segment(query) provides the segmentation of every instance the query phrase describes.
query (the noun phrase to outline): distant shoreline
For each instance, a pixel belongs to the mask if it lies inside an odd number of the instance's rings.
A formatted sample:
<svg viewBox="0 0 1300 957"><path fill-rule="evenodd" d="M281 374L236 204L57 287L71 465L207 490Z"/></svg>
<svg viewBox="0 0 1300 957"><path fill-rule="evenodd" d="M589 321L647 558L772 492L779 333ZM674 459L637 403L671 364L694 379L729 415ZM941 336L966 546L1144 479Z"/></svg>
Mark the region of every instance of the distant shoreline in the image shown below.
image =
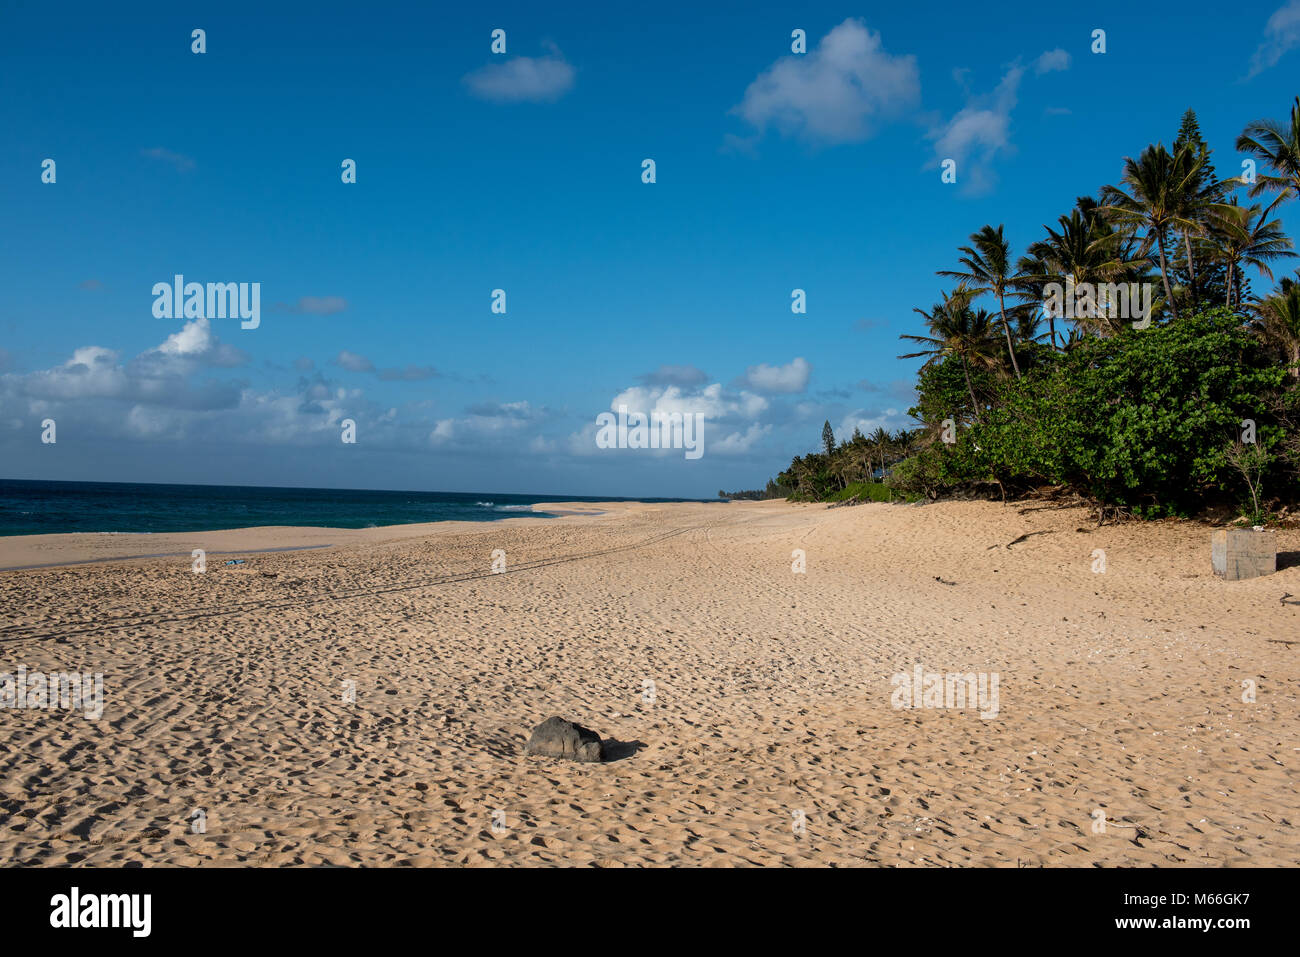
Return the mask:
<svg viewBox="0 0 1300 957"><path fill-rule="evenodd" d="M489 520L445 520L355 528L312 526L251 526L221 529L159 532L72 532L0 535L0 572L14 572L121 561L167 558L190 561L193 549L202 548L206 555L224 557L331 548L338 546L461 533L477 529L485 531L503 524L550 522L560 519L590 518L628 511L610 505L636 506L672 503L608 503L564 502L565 506L592 506L599 504L607 508L553 508L551 503L536 503L531 512L519 511Z"/></svg>
<svg viewBox="0 0 1300 957"><path fill-rule="evenodd" d="M77 533L130 535L216 531L261 527L364 529L452 521L492 522L521 515L540 517L569 513L577 509L594 510L633 499L608 496L552 495L513 493L291 488L283 487L76 482L0 479L0 541L7 537ZM689 499L649 499L644 501L689 501Z"/></svg>

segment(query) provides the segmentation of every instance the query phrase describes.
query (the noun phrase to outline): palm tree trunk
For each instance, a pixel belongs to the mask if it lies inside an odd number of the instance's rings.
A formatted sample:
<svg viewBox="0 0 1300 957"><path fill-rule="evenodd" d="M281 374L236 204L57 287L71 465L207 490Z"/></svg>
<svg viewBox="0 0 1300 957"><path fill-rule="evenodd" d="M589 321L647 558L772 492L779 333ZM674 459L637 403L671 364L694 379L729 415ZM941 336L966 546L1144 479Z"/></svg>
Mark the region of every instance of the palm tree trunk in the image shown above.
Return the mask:
<svg viewBox="0 0 1300 957"><path fill-rule="evenodd" d="M1294 378L1300 379L1300 342L1293 342L1291 349L1292 366L1290 370L1290 375Z"/></svg>
<svg viewBox="0 0 1300 957"><path fill-rule="evenodd" d="M1232 299L1234 271L1234 261L1228 260L1227 287L1225 304L1228 308L1232 306Z"/></svg>
<svg viewBox="0 0 1300 957"><path fill-rule="evenodd" d="M1163 283L1165 288L1167 302L1173 319L1177 322L1178 316L1169 280L1163 233L1157 230L1157 239Z"/></svg>
<svg viewBox="0 0 1300 957"><path fill-rule="evenodd" d="M1186 253L1188 258L1188 264L1193 304L1199 303L1199 298L1197 292L1197 282L1195 266L1190 239L1190 232L1185 230L1183 233Z"/></svg>
<svg viewBox="0 0 1300 957"><path fill-rule="evenodd" d="M979 424L980 418L978 408L978 402L973 391L967 363L964 354L961 358L965 380L968 387L968 392L972 401L972 411L975 422Z"/></svg>
<svg viewBox="0 0 1300 957"><path fill-rule="evenodd" d="M1021 375L1015 355L1014 351L1013 342L1008 323L1005 313L1003 293L999 290L998 296L1000 313L1003 326L1006 337L1008 350L1016 377L1019 379Z"/></svg>

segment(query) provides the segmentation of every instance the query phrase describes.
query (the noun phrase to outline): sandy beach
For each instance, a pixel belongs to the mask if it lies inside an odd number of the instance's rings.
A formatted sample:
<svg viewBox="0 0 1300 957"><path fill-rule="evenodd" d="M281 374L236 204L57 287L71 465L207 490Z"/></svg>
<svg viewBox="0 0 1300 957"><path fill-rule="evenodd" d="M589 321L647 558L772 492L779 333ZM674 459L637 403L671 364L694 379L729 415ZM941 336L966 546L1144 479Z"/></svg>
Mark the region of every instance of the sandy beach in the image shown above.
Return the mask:
<svg viewBox="0 0 1300 957"><path fill-rule="evenodd" d="M103 673L103 714L12 708L0 711L0 863L17 864L914 866L1281 865L1300 863L1300 708L1300 530L1279 531L1280 571L1251 581L1222 582L1211 574L1208 527L1184 521L1099 526L1084 509L974 502L851 507L741 503L563 505L565 516L356 530L267 528L179 535L63 535L0 539L0 567L57 565L0 572L0 671ZM950 707L898 708L892 675L925 672L997 675L997 713ZM524 754L530 729L557 714L600 732L610 761L579 765ZM209 551L206 573L192 573L191 549ZM505 573L491 570L495 550L505 551Z"/></svg>

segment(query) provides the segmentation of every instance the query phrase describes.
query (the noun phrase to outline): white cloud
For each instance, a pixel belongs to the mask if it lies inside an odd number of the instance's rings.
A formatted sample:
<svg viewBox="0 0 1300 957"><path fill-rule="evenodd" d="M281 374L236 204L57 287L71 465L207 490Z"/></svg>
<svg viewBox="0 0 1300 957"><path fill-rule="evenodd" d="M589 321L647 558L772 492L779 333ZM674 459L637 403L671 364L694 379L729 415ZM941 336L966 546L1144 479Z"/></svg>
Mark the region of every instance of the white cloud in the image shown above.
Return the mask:
<svg viewBox="0 0 1300 957"><path fill-rule="evenodd" d="M990 165L995 156L1013 151L1010 139L1011 113L1017 102L1019 86L1024 74L1024 68L1016 63L1004 75L995 90L990 95L974 97L945 124L932 130L928 135L934 142L935 156L929 166L937 166L947 159L956 160L957 181L969 193L983 193L991 189L996 180Z"/></svg>
<svg viewBox="0 0 1300 957"><path fill-rule="evenodd" d="M1040 55L1035 62L1035 73L1039 75L1051 72L1068 70L1071 64L1071 55L1062 48L1055 48Z"/></svg>
<svg viewBox="0 0 1300 957"><path fill-rule="evenodd" d="M230 367L244 364L249 358L247 353L231 345L219 342L206 317L187 322L180 331L172 334L152 352L159 356L221 367ZM147 361L152 355L147 351L136 361Z"/></svg>
<svg viewBox="0 0 1300 957"><path fill-rule="evenodd" d="M259 391L240 381L222 381L202 375L212 368L248 361L243 352L219 341L207 319L197 319L168 335L160 344L126 360L115 350L95 345L81 346L62 364L24 374L0 374L0 422L17 421L25 428L47 416L76 422L84 434L158 442L201 439L205 442L268 444L279 446L338 445L341 420L352 417L369 447L420 448L432 423L421 408L408 406L409 421L403 421L398 408L376 405L358 388L345 388L317 373L299 379L295 389ZM521 416L528 403L503 406L506 415Z"/></svg>
<svg viewBox="0 0 1300 957"><path fill-rule="evenodd" d="M767 409L768 403L763 397L743 390L736 394L726 393L720 383L714 383L698 391L689 391L677 386L656 387L648 386L636 386L626 389L611 400L610 410L617 412L620 405L626 406L628 411L646 414L654 412L692 414L702 414L709 419L738 419L751 420Z"/></svg>
<svg viewBox="0 0 1300 957"><path fill-rule="evenodd" d="M848 412L834 429L837 441L849 439L856 427L865 435L869 435L880 426L891 432L908 427L910 423L904 412L894 408L889 408L882 411L859 409Z"/></svg>
<svg viewBox="0 0 1300 957"><path fill-rule="evenodd" d="M486 403L472 406L466 410L467 414L459 418L448 418L437 421L429 436L429 441L436 446L455 441L462 442L474 439L481 440L512 436L529 429L536 429L550 414L546 408L532 406L527 400L507 403Z"/></svg>
<svg viewBox="0 0 1300 957"><path fill-rule="evenodd" d="M742 454L749 451L759 439L771 431L771 426L754 423L743 433L735 432L728 435L720 441L710 441L707 445L707 451L712 454L729 455Z"/></svg>
<svg viewBox="0 0 1300 957"><path fill-rule="evenodd" d="M847 19L824 36L817 47L806 54L781 57L747 87L742 102L732 110L760 131L772 126L784 135L797 136L814 143L839 143L866 140L878 122L901 113L919 101L920 87L919 74L914 55L894 56L884 51L880 34L871 32L861 20Z"/></svg>
<svg viewBox="0 0 1300 957"><path fill-rule="evenodd" d="M516 57L500 62L490 63L467 74L462 80L474 95L493 102L544 102L558 100L574 86L575 70L553 46L549 55L537 58Z"/></svg>
<svg viewBox="0 0 1300 957"><path fill-rule="evenodd" d="M538 435L531 439L528 445L529 451L535 454L550 454L557 450L557 443L542 436Z"/></svg>
<svg viewBox="0 0 1300 957"><path fill-rule="evenodd" d="M1015 152L1011 137L1011 115L1018 102L1018 92L1027 69L1017 60L1010 65L993 91L983 95L973 95L964 83L967 104L946 122L932 128L927 135L934 143L934 157L926 167L935 168L948 159L956 160L957 183L963 192L976 195L988 192L997 183L992 162L1000 156ZM1069 69L1072 57L1065 49L1057 48L1043 53L1034 60L1034 74L1039 75Z"/></svg>
<svg viewBox="0 0 1300 957"><path fill-rule="evenodd" d="M348 371L366 373L374 372L375 368L371 360L361 355L345 350L341 350L335 360L336 364Z"/></svg>
<svg viewBox="0 0 1300 957"><path fill-rule="evenodd" d="M29 395L45 399L62 400L85 398L110 398L124 395L129 385L124 369L117 363L119 352L98 346L86 346L74 350L72 357L61 366L32 373L22 379L24 391Z"/></svg>
<svg viewBox="0 0 1300 957"><path fill-rule="evenodd" d="M764 364L748 367L745 379L746 383L757 391L771 393L796 393L804 391L808 383L812 366L801 356L782 366L771 366Z"/></svg>
<svg viewBox="0 0 1300 957"><path fill-rule="evenodd" d="M1271 15L1265 27L1264 38L1253 54L1248 78L1252 78L1277 64L1285 54L1300 45L1300 0L1290 0Z"/></svg>

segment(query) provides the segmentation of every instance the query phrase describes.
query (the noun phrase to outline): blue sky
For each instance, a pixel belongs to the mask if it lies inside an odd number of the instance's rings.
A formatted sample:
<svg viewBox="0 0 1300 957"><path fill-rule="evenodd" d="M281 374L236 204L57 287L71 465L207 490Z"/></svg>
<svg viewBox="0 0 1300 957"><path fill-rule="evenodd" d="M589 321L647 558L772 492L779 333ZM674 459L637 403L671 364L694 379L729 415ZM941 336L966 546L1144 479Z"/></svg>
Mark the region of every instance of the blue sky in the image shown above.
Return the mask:
<svg viewBox="0 0 1300 957"><path fill-rule="evenodd" d="M1284 117L1298 86L1300 1L1235 4L1231 17L1211 3L1091 3L1086 11L1039 3L973 4L487 4L465 13L441 4L318 4L277 12L268 4L68 4L10 3L0 13L0 189L6 286L0 301L0 477L709 497L719 488L755 487L816 444L825 418L840 432L905 426L917 360L899 361L899 333L919 331L913 308L936 302L957 246L984 223L1004 223L1017 255L1080 196L1118 179L1123 157L1175 134L1184 109L1195 108L1221 176L1241 169L1233 140L1250 119ZM595 416L623 402L632 410L703 411L705 455L595 448ZM155 318L151 288L178 273L195 282L260 282L261 324ZM939 161L956 158L958 183L941 183ZM807 31L807 54L791 54L793 29ZM794 288L807 291L807 314L790 312ZM339 441L343 418L357 422L356 444ZM506 315L491 313L491 291L506 290ZM40 442L43 419L57 421L57 443ZM357 183L340 182L344 158L356 160ZM506 30L506 54L489 50L495 28ZM191 53L193 29L206 30L206 53ZM56 183L40 182L44 159L56 160ZM642 183L643 159L656 161L656 183ZM1106 53L1090 52L1096 28L1106 30ZM1294 232L1295 203L1281 211Z"/></svg>

